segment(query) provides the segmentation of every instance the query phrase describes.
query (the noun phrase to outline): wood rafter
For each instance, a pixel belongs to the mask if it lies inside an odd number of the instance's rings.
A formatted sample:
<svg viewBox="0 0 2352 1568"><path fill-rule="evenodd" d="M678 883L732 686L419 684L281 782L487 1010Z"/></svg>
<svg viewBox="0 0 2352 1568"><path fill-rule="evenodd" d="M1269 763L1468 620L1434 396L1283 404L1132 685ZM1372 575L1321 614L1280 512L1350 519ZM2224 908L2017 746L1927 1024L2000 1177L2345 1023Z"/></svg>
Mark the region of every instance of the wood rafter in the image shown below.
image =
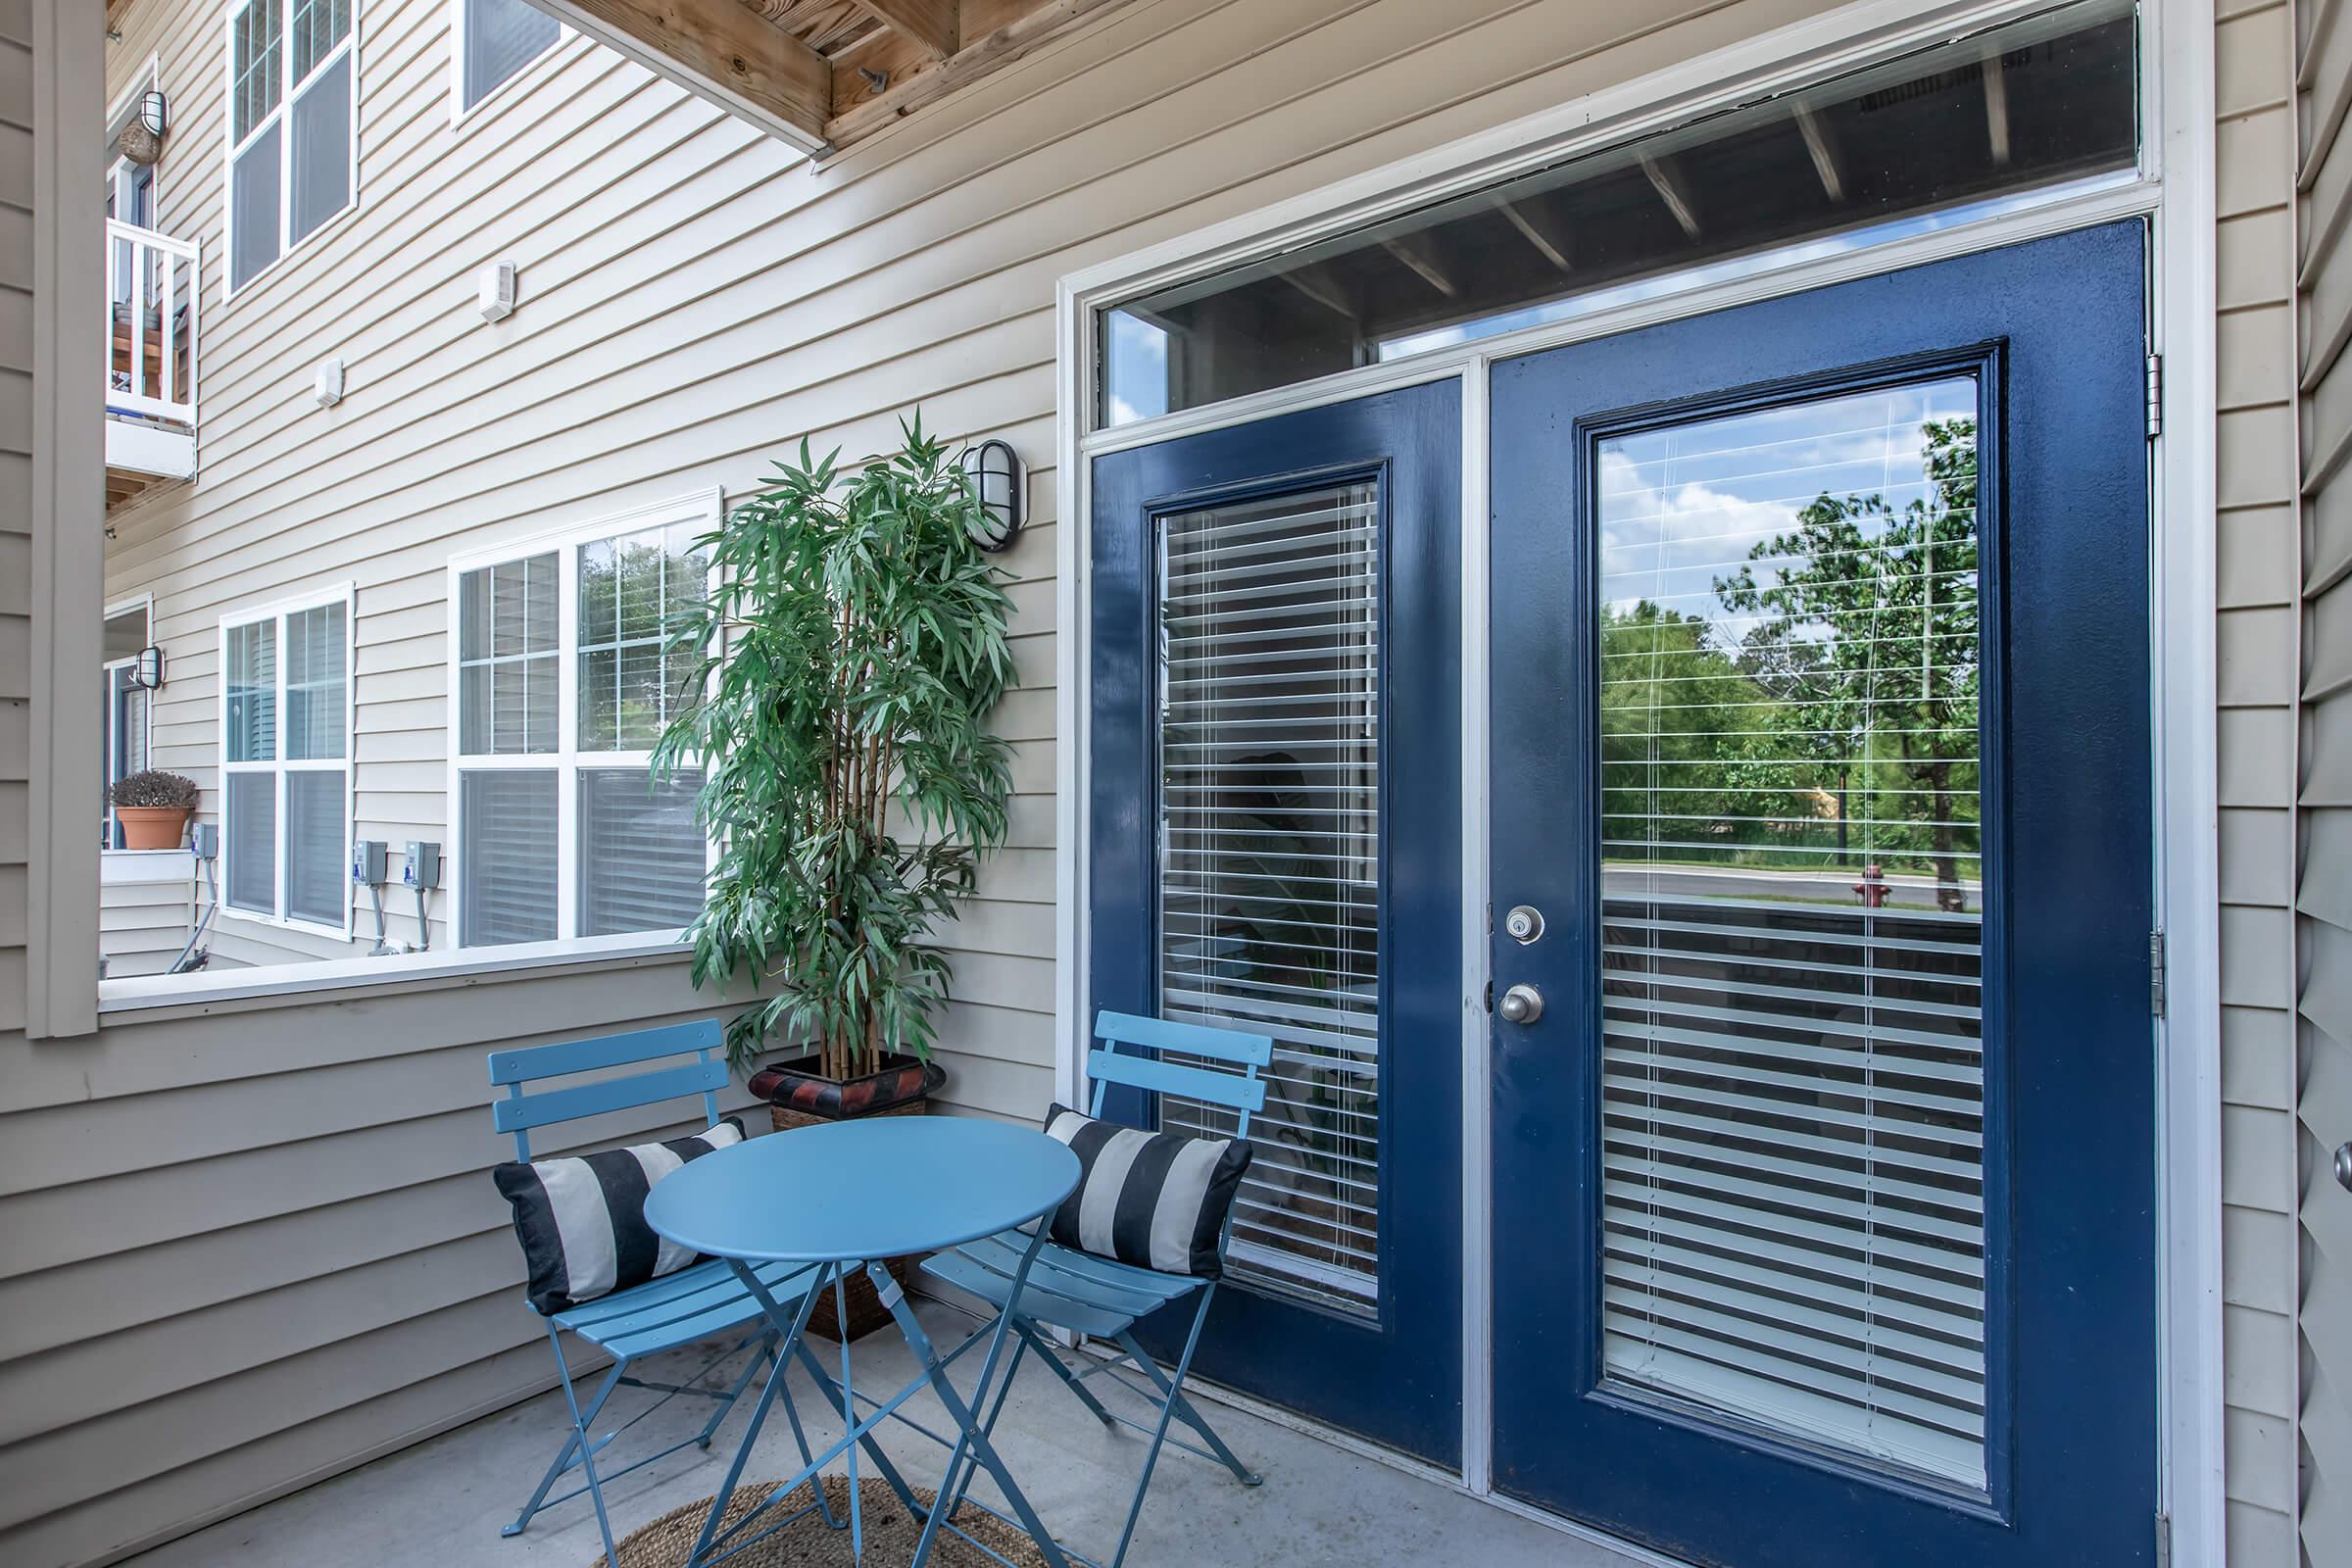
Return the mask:
<svg viewBox="0 0 2352 1568"><path fill-rule="evenodd" d="M1844 174L1837 141L1832 128L1815 110L1801 100L1792 103L1792 112L1809 156L1826 195L1834 203L1843 203L1846 195Z"/></svg>
<svg viewBox="0 0 2352 1568"><path fill-rule="evenodd" d="M1351 321L1358 319L1358 312L1343 288L1320 264L1308 264L1280 271L1276 275L1306 298Z"/></svg>
<svg viewBox="0 0 2352 1568"><path fill-rule="evenodd" d="M2012 149L2004 64L1999 50L1988 46L1984 49L1982 59L1983 85L1990 156L1995 166L2004 166L2010 161Z"/></svg>
<svg viewBox="0 0 2352 1568"><path fill-rule="evenodd" d="M1676 167L1668 156L1642 155L1640 167L1677 223L1690 239L1698 239L1702 230L1695 208Z"/></svg>
<svg viewBox="0 0 2352 1568"><path fill-rule="evenodd" d="M1378 241L1381 248L1447 299L1458 297L1459 286L1446 271L1424 234L1400 234Z"/></svg>
<svg viewBox="0 0 2352 1568"><path fill-rule="evenodd" d="M1497 197L1494 205L1521 235L1555 269L1564 273L1572 270L1566 236L1551 230L1549 225L1539 220L1539 216L1528 211L1520 203Z"/></svg>
<svg viewBox="0 0 2352 1568"><path fill-rule="evenodd" d="M528 0L531 4L820 157L878 131L927 105L1027 58L1054 40L1117 9L1128 0Z"/></svg>

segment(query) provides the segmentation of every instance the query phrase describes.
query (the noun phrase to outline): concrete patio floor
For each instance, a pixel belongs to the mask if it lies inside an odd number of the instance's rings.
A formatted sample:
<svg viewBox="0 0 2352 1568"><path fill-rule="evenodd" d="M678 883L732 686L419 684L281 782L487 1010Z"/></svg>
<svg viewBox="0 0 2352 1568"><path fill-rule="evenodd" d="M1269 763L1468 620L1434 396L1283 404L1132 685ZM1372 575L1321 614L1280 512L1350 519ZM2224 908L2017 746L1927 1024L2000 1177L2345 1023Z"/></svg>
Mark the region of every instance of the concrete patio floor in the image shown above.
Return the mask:
<svg viewBox="0 0 2352 1568"><path fill-rule="evenodd" d="M1463 1495L1453 1490L1219 1403L1203 1400L1205 1413L1265 1484L1245 1490L1218 1466L1173 1449L1163 1458L1127 1562L1137 1568L1165 1564L1479 1565L1483 1568L1626 1568L1648 1559L1621 1553ZM561 1394L553 1392L130 1559L137 1568L587 1568L603 1551L585 1497L543 1512L519 1539L500 1537L566 1431ZM1050 1529L1079 1551L1105 1558L1114 1544L1146 1439L1123 1428L1106 1434L1048 1375L1024 1367L999 1425L1000 1449ZM746 1400L707 1453L689 1447L607 1487L616 1536L716 1489L750 1409ZM875 1393L897 1388L913 1372L912 1355L887 1330L856 1347L858 1385ZM624 1464L636 1440L655 1448L696 1430L709 1404L678 1398L606 1450ZM944 1467L944 1449L893 1423L884 1446L913 1483L934 1485ZM770 1419L745 1476L779 1480L798 1468L789 1428L779 1415ZM840 1434L803 1372L790 1385L815 1446ZM971 1320L955 1306L926 1300L920 1316L944 1348L958 1341ZM1100 1378L1091 1381L1114 1409L1140 1416L1143 1401ZM945 1414L926 1393L905 1406L914 1420L943 1431ZM957 1386L968 1391L978 1351L958 1365ZM653 1378L692 1369L692 1359L672 1368L646 1362ZM835 1347L814 1345L830 1366Z"/></svg>

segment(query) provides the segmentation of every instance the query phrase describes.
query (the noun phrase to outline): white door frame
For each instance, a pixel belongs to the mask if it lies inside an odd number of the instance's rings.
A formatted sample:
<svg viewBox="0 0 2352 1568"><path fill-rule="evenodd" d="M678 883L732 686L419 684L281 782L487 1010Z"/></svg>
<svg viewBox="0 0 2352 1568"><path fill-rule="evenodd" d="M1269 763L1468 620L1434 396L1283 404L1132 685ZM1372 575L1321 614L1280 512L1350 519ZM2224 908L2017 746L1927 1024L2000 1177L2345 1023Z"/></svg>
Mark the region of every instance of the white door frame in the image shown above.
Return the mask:
<svg viewBox="0 0 2352 1568"><path fill-rule="evenodd" d="M1733 103L2046 7L2048 0L1861 1L1595 92L1328 187L1064 276L1057 287L1057 552L1056 1098L1069 1104L1082 1093L1088 997L1087 846L1091 462L1098 455L1396 387L1458 377L1463 405L1463 707L1464 1418L1460 1474L1407 1467L1524 1512L1492 1493L1490 1441L1488 1020L1485 1015L1487 604L1487 369L1493 360L2132 215L2151 220L2151 337L2168 364L2161 389L2164 435L2152 446L2156 907L2168 939L2169 1016L2159 1023L2161 1494L2177 1563L2220 1565L2223 1559L2217 811L2215 706L2213 14L2194 0L2151 0L2143 13L2143 148L2138 181L1866 251L1698 286L1581 318L1098 431L1093 426L1100 307L1330 235Z"/></svg>

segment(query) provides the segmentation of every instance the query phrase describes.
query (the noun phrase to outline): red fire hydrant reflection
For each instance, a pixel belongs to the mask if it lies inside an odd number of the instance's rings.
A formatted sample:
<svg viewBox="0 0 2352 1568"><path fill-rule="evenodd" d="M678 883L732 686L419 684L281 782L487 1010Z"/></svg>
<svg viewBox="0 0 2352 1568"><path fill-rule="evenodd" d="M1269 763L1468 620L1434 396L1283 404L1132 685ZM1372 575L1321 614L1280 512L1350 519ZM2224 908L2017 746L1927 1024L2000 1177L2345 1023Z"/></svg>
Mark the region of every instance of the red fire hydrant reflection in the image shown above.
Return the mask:
<svg viewBox="0 0 2352 1568"><path fill-rule="evenodd" d="M1863 881L1852 885L1852 890L1861 897L1862 906L1867 908L1879 908L1884 906L1889 891L1883 866L1874 862L1866 865L1862 872Z"/></svg>

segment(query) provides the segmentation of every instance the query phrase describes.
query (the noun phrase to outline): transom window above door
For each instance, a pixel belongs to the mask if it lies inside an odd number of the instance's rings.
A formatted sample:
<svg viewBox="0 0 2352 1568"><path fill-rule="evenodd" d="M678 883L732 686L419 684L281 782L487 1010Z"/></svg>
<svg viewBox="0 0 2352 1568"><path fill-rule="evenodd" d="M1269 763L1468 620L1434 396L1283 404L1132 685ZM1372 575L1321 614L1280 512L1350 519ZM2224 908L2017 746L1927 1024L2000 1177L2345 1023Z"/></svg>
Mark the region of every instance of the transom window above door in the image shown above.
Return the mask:
<svg viewBox="0 0 2352 1568"><path fill-rule="evenodd" d="M1566 319L1838 252L1865 249L2138 175L2137 51L2132 6L2114 0L2086 0L1544 168L1105 309L1099 317L1098 426L1112 426Z"/></svg>
<svg viewBox="0 0 2352 1568"><path fill-rule="evenodd" d="M719 504L713 495L654 509L505 557L463 562L453 567L455 889L461 946L484 946L639 933L677 935L700 911L710 848L693 809L703 775L688 768L656 780L650 755L698 663L695 656L668 648L685 604L706 591L710 564L698 541L716 524Z"/></svg>
<svg viewBox="0 0 2352 1568"><path fill-rule="evenodd" d="M227 18L227 171L229 289L239 288L353 204L356 198L357 0L238 0Z"/></svg>

